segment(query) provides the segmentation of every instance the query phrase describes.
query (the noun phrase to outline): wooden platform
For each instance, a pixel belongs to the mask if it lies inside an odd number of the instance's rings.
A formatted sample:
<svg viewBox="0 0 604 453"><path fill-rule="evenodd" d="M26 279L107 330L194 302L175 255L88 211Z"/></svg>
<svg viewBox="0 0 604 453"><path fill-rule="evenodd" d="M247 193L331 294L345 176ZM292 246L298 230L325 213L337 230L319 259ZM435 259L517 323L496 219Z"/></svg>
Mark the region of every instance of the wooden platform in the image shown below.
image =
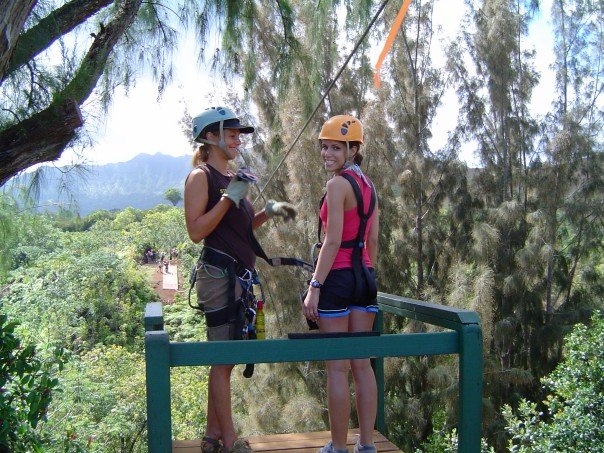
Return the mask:
<svg viewBox="0 0 604 453"><path fill-rule="evenodd" d="M271 452L284 453L288 452L301 453L317 453L317 450L325 445L331 438L329 430L320 432L299 433L285 434L279 434L263 436L253 436L247 438L254 452ZM199 453L201 446L201 440L193 440L189 441L173 441L173 453ZM402 452L393 444L383 435L376 430L374 434L374 439L378 452ZM356 435L359 429L351 429L347 440L349 452L352 453L356 439Z"/></svg>

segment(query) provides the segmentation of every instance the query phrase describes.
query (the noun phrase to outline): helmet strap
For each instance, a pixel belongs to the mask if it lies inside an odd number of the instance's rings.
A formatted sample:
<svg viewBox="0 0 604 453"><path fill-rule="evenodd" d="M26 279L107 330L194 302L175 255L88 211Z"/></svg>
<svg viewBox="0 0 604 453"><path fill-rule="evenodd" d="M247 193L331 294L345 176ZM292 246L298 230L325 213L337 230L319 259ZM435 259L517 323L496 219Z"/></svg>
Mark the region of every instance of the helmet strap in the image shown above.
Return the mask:
<svg viewBox="0 0 604 453"><path fill-rule="evenodd" d="M346 141L346 150L345 161L342 167L339 171L342 171L347 169L351 164L351 162L349 162L350 154L350 148L349 143L350 142Z"/></svg>
<svg viewBox="0 0 604 453"><path fill-rule="evenodd" d="M223 127L224 121L220 121L219 128L219 139L218 143L216 142L205 139L199 139L196 141L206 144L217 146L222 150L227 158L228 159L230 159L230 157L227 150L225 138L224 140L224 129Z"/></svg>
<svg viewBox="0 0 604 453"><path fill-rule="evenodd" d="M224 139L224 131L223 126L224 122L222 119L220 122L219 129L220 133L218 146L222 149L228 160L230 157L227 150L226 143Z"/></svg>

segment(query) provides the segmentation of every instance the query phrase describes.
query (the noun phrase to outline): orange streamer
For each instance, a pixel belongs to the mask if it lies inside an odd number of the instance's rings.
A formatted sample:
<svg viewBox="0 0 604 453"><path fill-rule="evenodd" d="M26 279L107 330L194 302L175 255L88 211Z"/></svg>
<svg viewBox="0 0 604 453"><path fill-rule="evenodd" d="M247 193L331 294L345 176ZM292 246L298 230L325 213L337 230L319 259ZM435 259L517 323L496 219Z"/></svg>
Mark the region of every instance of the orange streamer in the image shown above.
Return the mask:
<svg viewBox="0 0 604 453"><path fill-rule="evenodd" d="M393 43L396 35L405 17L410 4L412 0L404 0L400 10L395 20L387 38L383 48L380 54L375 67L374 80L374 84L377 89L381 86L381 82L379 73L383 62L385 58L390 50Z"/></svg>

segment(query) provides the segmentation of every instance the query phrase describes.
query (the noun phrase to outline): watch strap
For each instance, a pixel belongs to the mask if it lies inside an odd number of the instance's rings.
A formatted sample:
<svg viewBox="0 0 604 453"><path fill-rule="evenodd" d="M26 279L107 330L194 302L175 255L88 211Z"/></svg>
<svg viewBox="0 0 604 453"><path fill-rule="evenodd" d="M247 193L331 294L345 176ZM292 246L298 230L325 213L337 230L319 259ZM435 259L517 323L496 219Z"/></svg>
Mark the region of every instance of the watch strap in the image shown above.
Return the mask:
<svg viewBox="0 0 604 453"><path fill-rule="evenodd" d="M310 280L310 286L314 287L315 288L320 288L324 285L314 278Z"/></svg>

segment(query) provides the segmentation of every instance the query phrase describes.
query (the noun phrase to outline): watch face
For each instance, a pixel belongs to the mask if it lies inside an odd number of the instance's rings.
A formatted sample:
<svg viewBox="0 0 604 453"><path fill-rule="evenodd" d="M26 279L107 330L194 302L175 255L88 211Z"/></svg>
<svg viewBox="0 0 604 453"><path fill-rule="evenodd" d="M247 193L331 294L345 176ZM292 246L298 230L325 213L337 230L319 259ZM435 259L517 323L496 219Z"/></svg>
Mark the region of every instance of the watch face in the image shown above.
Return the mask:
<svg viewBox="0 0 604 453"><path fill-rule="evenodd" d="M315 280L311 280L310 284L312 287L319 288L322 286L319 282Z"/></svg>

